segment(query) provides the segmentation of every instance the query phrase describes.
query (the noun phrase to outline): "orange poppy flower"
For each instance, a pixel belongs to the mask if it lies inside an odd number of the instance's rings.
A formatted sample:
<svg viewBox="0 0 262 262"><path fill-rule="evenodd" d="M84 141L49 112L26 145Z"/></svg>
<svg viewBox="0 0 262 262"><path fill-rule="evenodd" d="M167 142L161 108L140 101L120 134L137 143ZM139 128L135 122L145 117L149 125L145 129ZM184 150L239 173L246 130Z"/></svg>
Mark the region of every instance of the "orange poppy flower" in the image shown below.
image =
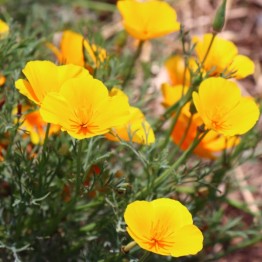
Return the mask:
<svg viewBox="0 0 262 262"><path fill-rule="evenodd" d="M178 201L166 198L160 198L150 202L144 201L136 201L128 205L124 214L124 218L127 225L127 231L129 234L140 247L151 252L162 255L177 257L189 255L194 255L202 249L203 245L203 236L201 232L193 223L192 217L187 208Z"/></svg>
<svg viewBox="0 0 262 262"><path fill-rule="evenodd" d="M93 68L99 67L100 63L106 59L106 50L93 44L90 44L81 34L68 30L62 32L62 34L60 42L59 47L57 47L51 43L47 43L47 47L51 49L56 56L58 60L61 64L73 64L85 67L92 73Z"/></svg>
<svg viewBox="0 0 262 262"><path fill-rule="evenodd" d="M186 150L190 146L194 140L197 134L197 128L203 125L203 121L199 114L200 113L195 113L192 117L189 108L191 103L189 103L184 106L175 126L172 132L171 137L174 143L180 146L181 150ZM235 137L226 137L212 130L210 130L206 136L205 136L194 150L194 154L204 158L214 159L218 157L223 150L232 148L238 144L241 138ZM163 104L167 107L171 106L181 98L182 90L183 86L171 86L167 84L162 85L162 89L164 100ZM186 93L189 87L185 87L185 91Z"/></svg>
<svg viewBox="0 0 262 262"><path fill-rule="evenodd" d="M50 92L58 92L60 89L63 83L69 79L85 75L89 76L89 72L82 67L70 64L71 65L66 65L58 66L53 63L49 61L29 61L23 70L23 72L27 79L20 79L15 82L15 86L19 91L21 93L26 96L36 104L41 105L42 101L46 95Z"/></svg>
<svg viewBox="0 0 262 262"><path fill-rule="evenodd" d="M193 93L193 99L195 106L207 129L210 129L226 136L240 135L249 131L256 123L259 117L259 108L251 97L242 97L240 88L235 83L220 77L217 78L213 77L205 80L200 84L199 91Z"/></svg>
<svg viewBox="0 0 262 262"><path fill-rule="evenodd" d="M163 1L155 0L149 0L142 2L135 0L121 0L117 2L117 7L121 14L123 19L123 24L127 32L132 36L137 39L142 40L147 40L163 36L179 30L180 28L180 23L177 22L177 15L175 10L167 3Z"/></svg>
<svg viewBox="0 0 262 262"><path fill-rule="evenodd" d="M243 78L254 73L254 65L253 61L246 56L238 54L238 50L236 46L230 41L224 39L218 36L216 36L213 42L210 50L206 59L204 63L204 69L207 71L211 71L212 76L218 76L223 73L232 77L239 79ZM202 40L197 37L194 37L193 40L196 44L195 49L197 56L200 62L202 62L205 56L209 46L212 38L212 34L205 34Z"/></svg>
<svg viewBox="0 0 262 262"><path fill-rule="evenodd" d="M49 92L45 97L40 108L40 112L44 120L49 123L53 123L61 126L62 131L67 131L73 138L82 139L104 134L110 131L111 128L125 124L129 118L129 108L128 99L124 96L120 94L110 95L107 89L102 82L89 75L84 76L70 79L63 84L58 92Z"/></svg>

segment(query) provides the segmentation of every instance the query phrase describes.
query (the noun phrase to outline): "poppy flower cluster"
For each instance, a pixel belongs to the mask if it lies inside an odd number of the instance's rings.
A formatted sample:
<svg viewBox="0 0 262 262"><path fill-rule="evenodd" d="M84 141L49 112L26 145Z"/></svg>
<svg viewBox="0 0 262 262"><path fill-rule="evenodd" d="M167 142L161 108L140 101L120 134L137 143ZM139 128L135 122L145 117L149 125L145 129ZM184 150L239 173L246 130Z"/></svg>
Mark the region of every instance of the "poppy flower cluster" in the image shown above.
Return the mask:
<svg viewBox="0 0 262 262"><path fill-rule="evenodd" d="M112 132L106 136L111 140L119 141L119 138L128 141L144 144L149 144L155 141L154 134L150 126L143 115L138 108L129 107L128 98L122 91L115 88L109 92L102 82L96 79L83 67L71 64L58 66L49 61L30 61L25 67L23 72L27 79L18 79L15 84L17 89L40 107L40 112L41 116L45 122L54 124L60 126L62 131L67 131L73 138L82 139L104 134ZM23 127L26 127L30 118L28 115ZM51 77L46 77L47 74Z"/></svg>
<svg viewBox="0 0 262 262"><path fill-rule="evenodd" d="M110 95L107 89L102 82L94 78L82 67L70 64L68 65L57 66L51 62L47 61L30 61L23 71L28 80L20 79L16 81L16 88L23 94L40 106L40 111L41 115L46 122L55 124L61 126L62 131L67 131L73 138L81 139L103 134L109 132L111 127L122 125L128 121L129 113L129 106L127 98L118 94Z"/></svg>

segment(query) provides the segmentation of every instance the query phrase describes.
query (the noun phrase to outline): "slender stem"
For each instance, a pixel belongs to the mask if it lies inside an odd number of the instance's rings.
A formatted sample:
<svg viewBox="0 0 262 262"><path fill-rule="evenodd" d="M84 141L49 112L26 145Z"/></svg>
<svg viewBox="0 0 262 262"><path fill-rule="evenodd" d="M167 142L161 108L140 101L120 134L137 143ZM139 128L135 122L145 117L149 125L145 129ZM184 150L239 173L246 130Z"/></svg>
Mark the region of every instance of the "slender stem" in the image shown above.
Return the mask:
<svg viewBox="0 0 262 262"><path fill-rule="evenodd" d="M204 133L200 133L198 132L194 140L190 146L178 159L171 167L163 172L160 176L155 179L152 188L154 189L160 186L163 182L167 180L168 176L185 161L188 157L202 140L209 131L210 130L206 130ZM140 197L145 193L146 189L147 188L144 188L136 194L136 199Z"/></svg>
<svg viewBox="0 0 262 262"><path fill-rule="evenodd" d="M143 262L146 261L151 253L147 251L145 251L143 255L139 260L139 262Z"/></svg>
<svg viewBox="0 0 262 262"><path fill-rule="evenodd" d="M49 123L47 123L46 129L45 136L43 144L43 154L45 152L47 144L49 133L51 124Z"/></svg>
<svg viewBox="0 0 262 262"><path fill-rule="evenodd" d="M126 72L125 78L122 84L122 88L123 90L126 86L126 85L130 79L132 71L132 70L134 67L136 61L139 57L141 53L144 42L145 41L140 40L140 41L135 52L135 53L130 62L128 65L127 74Z"/></svg>
<svg viewBox="0 0 262 262"><path fill-rule="evenodd" d="M159 130L164 123L177 109L177 108L181 108L188 102L189 102L192 96L192 91L193 93L194 88L189 88L187 92L182 98L167 109L163 115L163 119L162 119L155 124L155 130ZM173 122L174 124L172 125L175 125L175 123ZM171 129L171 131L170 134L172 131Z"/></svg>
<svg viewBox="0 0 262 262"><path fill-rule="evenodd" d="M181 29L180 30L182 46L183 51L184 65L183 79L182 86L182 92L181 97L185 96L184 95L185 86L186 80L186 75L188 68L188 58L186 48L186 43L185 38L184 27L185 26L181 25Z"/></svg>
<svg viewBox="0 0 262 262"><path fill-rule="evenodd" d="M77 165L76 180L76 189L75 196L78 196L80 190L81 174L81 168L82 160L81 162L82 150L83 140L79 140L78 143L77 161Z"/></svg>
<svg viewBox="0 0 262 262"><path fill-rule="evenodd" d="M214 34L213 32L212 37L207 50L203 59L201 63L202 66L202 68L207 58L210 51L215 38L217 34L215 32Z"/></svg>
<svg viewBox="0 0 262 262"><path fill-rule="evenodd" d="M41 159L40 165L44 165L44 164L46 160L46 156L45 156L47 144L50 128L51 124L49 123L47 123L45 134L43 145ZM40 173L39 181L39 185L40 191L39 189L40 195L42 191L43 179L43 175L44 175L42 171ZM46 180L46 177L45 178Z"/></svg>

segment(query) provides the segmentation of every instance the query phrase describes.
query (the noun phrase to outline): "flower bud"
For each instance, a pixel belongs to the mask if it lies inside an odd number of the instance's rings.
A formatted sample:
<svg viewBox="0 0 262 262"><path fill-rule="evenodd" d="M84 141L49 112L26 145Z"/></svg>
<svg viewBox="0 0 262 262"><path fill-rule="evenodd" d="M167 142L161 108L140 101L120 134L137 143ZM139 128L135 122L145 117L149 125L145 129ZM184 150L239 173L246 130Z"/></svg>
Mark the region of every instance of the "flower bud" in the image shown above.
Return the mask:
<svg viewBox="0 0 262 262"><path fill-rule="evenodd" d="M226 5L227 0L223 0L223 2L218 9L215 16L212 27L213 27L213 31L217 33L221 32L224 26L225 22Z"/></svg>

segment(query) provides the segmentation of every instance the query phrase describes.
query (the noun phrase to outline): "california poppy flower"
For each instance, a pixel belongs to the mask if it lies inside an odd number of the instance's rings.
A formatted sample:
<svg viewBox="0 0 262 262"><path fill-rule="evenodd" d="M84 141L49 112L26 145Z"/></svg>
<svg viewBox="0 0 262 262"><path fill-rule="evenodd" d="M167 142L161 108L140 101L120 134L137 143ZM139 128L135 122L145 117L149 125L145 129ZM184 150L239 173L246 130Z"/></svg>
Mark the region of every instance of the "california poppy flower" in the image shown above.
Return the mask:
<svg viewBox="0 0 262 262"><path fill-rule="evenodd" d="M73 138L82 139L104 134L110 131L111 128L122 125L128 121L129 115L129 108L128 99L124 96L117 94L111 96L102 82L94 78L90 75L86 75L80 77L72 78L68 80L63 84L58 92L49 92L43 100L40 110L40 112L44 120L49 123L53 123L61 126L62 131L67 131Z"/></svg>
<svg viewBox="0 0 262 262"><path fill-rule="evenodd" d="M172 131L171 136L174 143L179 146L182 150L186 150L192 143L196 137L198 128L203 125L203 121L198 112L193 115L192 116L189 109L190 107L190 103L187 103L183 108ZM206 135L200 142L194 150L194 154L204 158L213 159L217 158L223 150L231 148L235 146L239 143L240 139L239 137L227 137L212 130L210 130ZM164 97L163 105L166 107L172 106L175 103L181 98L183 86L171 86L167 84L162 84L163 99ZM188 87L184 87L185 94L188 90Z"/></svg>
<svg viewBox="0 0 262 262"><path fill-rule="evenodd" d="M167 3L163 1L155 0L149 0L142 2L135 0L119 0L117 3L117 7L121 14L123 19L123 24L127 32L132 36L137 39L142 40L147 40L163 36L179 30L180 28L180 23L177 22L177 15L175 10Z"/></svg>
<svg viewBox="0 0 262 262"><path fill-rule="evenodd" d="M70 30L66 30L62 32L60 41L58 47L51 43L47 43L47 47L49 47L53 52L57 58L60 64L72 64L81 66L87 68L92 74L93 69L99 66L101 62L103 62L106 58L106 50L93 44L90 44L81 34L74 32Z"/></svg>
<svg viewBox="0 0 262 262"><path fill-rule="evenodd" d="M41 105L42 101L46 95L50 92L58 92L60 89L63 83L69 79L85 75L89 76L89 72L82 67L70 64L71 65L64 65L58 66L53 63L49 61L29 61L23 70L24 75L26 76L26 79L20 79L15 82L15 86L19 91L21 93L26 96L36 104Z"/></svg>
<svg viewBox="0 0 262 262"><path fill-rule="evenodd" d="M253 61L246 56L238 54L238 49L233 42L224 39L216 35L213 42L210 50L204 62L204 68L206 71L210 71L212 76L218 76L223 73L232 77L239 79L243 78L254 73L254 65ZM212 38L212 34L205 34L202 39L194 36L193 40L196 44L195 49L199 62L202 62L205 56L209 46Z"/></svg>
<svg viewBox="0 0 262 262"><path fill-rule="evenodd" d="M200 84L199 91L193 93L193 100L196 108L205 125L206 129L210 129L226 136L231 136L244 134L252 128L256 123L259 117L259 108L251 97L242 97L240 88L233 82L220 77L217 78L213 77L205 80Z"/></svg>
<svg viewBox="0 0 262 262"><path fill-rule="evenodd" d="M192 217L187 208L178 201L166 198L160 198L150 202L146 201L135 201L128 205L124 214L124 218L127 225L126 229L129 234L140 247L151 252L162 255L177 257L189 255L194 255L202 249L203 245L203 236L201 232L193 223Z"/></svg>

